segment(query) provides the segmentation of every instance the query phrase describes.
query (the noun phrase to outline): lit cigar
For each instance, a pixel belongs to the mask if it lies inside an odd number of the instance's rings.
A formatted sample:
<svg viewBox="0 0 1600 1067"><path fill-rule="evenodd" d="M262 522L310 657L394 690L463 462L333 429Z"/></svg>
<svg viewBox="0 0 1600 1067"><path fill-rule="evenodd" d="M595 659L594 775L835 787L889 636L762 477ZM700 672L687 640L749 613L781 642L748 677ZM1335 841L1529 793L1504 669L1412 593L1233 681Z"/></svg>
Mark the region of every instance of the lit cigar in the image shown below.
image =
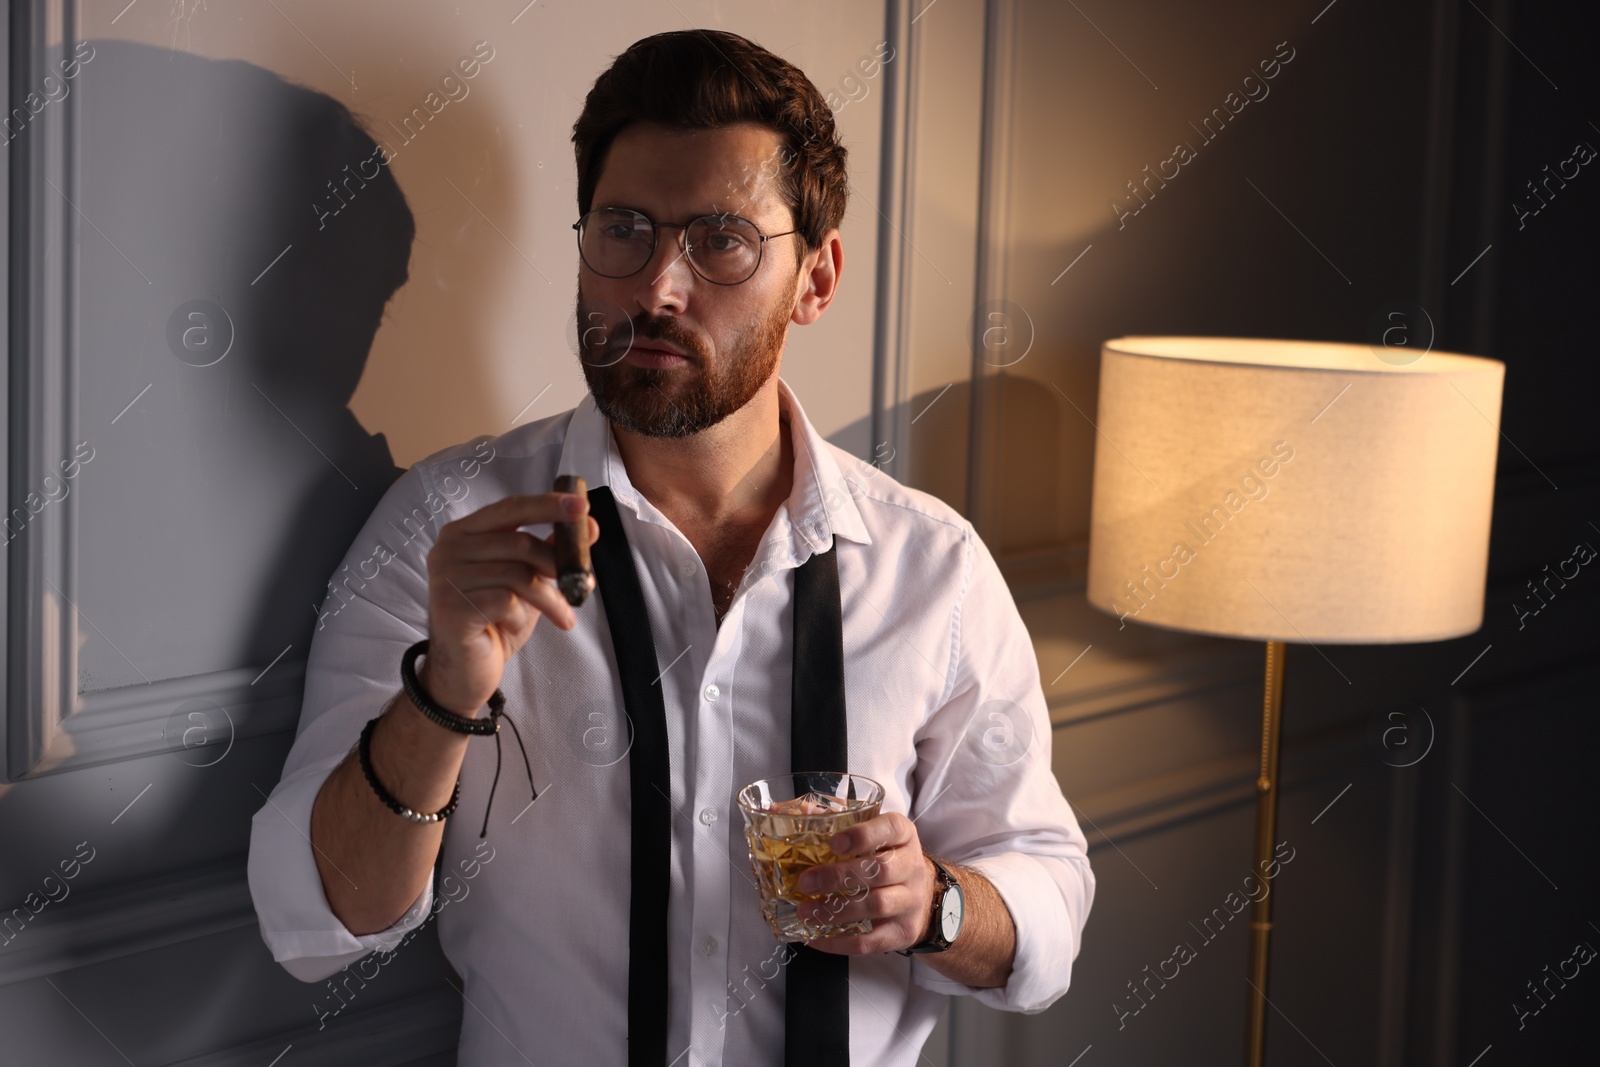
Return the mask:
<svg viewBox="0 0 1600 1067"><path fill-rule="evenodd" d="M595 586L586 534L588 518L586 513L576 522L555 522L554 527L554 543L558 587L570 604L575 607L582 605ZM587 496L585 480L579 475L559 475L555 481L554 492Z"/></svg>

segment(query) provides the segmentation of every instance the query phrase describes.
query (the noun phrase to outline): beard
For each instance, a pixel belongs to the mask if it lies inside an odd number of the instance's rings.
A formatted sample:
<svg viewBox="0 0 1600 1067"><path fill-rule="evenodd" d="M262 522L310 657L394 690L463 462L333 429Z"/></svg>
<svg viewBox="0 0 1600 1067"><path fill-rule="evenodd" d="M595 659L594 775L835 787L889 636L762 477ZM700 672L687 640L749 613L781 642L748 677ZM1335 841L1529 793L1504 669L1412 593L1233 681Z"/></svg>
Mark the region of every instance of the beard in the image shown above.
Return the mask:
<svg viewBox="0 0 1600 1067"><path fill-rule="evenodd" d="M779 364L792 307L792 289L785 289L764 316L737 335L716 360L704 339L669 316L640 315L631 321L632 332L626 343L611 335L628 331L588 330L580 334L579 357L586 382L600 412L613 424L625 430L650 437L679 438L699 433L744 407L769 380ZM622 358L633 341L662 340L685 351L690 364L674 368L636 367ZM602 304L585 301L580 283L577 301L578 322L596 322Z"/></svg>

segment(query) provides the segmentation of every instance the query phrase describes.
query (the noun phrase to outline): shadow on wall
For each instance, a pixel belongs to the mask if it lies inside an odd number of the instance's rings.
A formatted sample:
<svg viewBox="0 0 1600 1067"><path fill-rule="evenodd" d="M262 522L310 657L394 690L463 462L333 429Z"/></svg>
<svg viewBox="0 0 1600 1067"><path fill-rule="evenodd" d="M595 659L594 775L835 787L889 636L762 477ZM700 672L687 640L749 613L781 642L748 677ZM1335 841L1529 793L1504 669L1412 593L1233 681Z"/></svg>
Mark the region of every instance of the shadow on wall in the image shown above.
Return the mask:
<svg viewBox="0 0 1600 1067"><path fill-rule="evenodd" d="M372 162L377 145L340 102L242 60L216 60L126 41L97 40L77 79L77 209L90 226L80 226L77 300L79 433L99 454L80 477L77 585L83 614L99 627L81 640L79 690L89 691L267 663L291 646L304 656L330 575L378 500L400 474L383 434L368 434L348 408L389 298L405 283L416 224L389 167Z"/></svg>
<svg viewBox="0 0 1600 1067"><path fill-rule="evenodd" d="M1061 502L1063 492L1087 492L1087 480L1092 471L1093 429L1076 415L1050 386L1022 375L1001 373L982 379L981 427L992 436L989 497L996 512L995 529L984 538L995 557L1061 548L1074 542L1073 532L1063 525ZM974 387L971 381L959 381L921 392L901 406L895 417L912 421L910 462L891 463L889 442L873 442L867 461L897 472L900 481L925 490L964 514ZM843 448L870 436L871 420L865 417L828 436L831 442ZM1063 470L1066 456L1082 457L1070 470Z"/></svg>

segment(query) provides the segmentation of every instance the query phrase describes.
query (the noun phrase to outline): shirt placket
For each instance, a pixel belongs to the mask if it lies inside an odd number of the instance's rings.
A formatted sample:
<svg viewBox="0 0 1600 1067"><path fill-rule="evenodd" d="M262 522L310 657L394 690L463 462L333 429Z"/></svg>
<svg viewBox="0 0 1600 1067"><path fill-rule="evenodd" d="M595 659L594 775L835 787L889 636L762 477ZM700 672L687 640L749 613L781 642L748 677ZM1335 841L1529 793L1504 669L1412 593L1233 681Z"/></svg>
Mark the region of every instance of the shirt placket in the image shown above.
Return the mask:
<svg viewBox="0 0 1600 1067"><path fill-rule="evenodd" d="M694 821L692 852L695 888L692 898L694 945L691 964L690 1019L692 1055L697 1063L723 1064L731 972L731 884L741 871L729 843L740 819L733 794L742 783L733 781L733 721L736 697L735 670L741 648L740 605L729 611L717 633L696 694L696 740L689 809ZM700 596L695 599L697 617L702 608L710 622L709 587L702 576Z"/></svg>

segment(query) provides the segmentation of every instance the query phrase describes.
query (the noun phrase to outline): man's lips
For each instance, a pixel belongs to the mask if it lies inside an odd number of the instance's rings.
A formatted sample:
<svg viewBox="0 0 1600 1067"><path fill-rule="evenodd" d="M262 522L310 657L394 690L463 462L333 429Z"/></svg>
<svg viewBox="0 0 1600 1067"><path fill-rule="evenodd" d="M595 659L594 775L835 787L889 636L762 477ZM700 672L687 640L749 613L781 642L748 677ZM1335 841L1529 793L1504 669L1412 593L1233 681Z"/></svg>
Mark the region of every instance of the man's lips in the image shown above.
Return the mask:
<svg viewBox="0 0 1600 1067"><path fill-rule="evenodd" d="M690 358L683 350L666 342L653 341L641 341L636 339L631 346L631 350L645 352L654 355L664 354L677 356L686 359Z"/></svg>
<svg viewBox="0 0 1600 1067"><path fill-rule="evenodd" d="M654 342L642 343L635 341L625 353L624 360L632 365L651 368L680 367L690 365L694 362L693 357L664 342Z"/></svg>

